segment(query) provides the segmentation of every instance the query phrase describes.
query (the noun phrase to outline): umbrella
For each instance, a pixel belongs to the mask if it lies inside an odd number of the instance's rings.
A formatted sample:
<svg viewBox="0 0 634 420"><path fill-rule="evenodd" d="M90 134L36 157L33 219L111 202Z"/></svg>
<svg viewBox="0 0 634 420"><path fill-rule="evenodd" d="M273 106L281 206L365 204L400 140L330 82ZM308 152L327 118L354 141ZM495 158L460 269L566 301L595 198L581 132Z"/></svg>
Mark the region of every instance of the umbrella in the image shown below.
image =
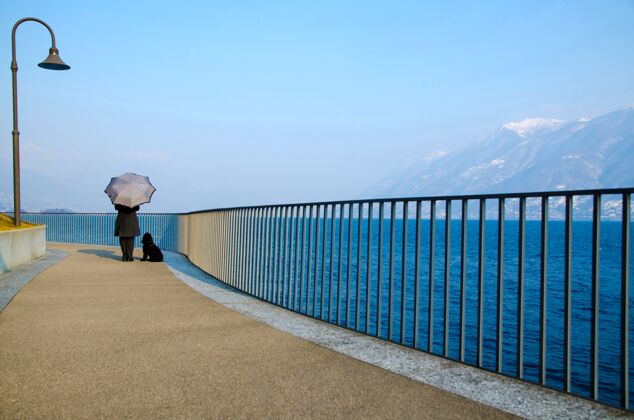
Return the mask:
<svg viewBox="0 0 634 420"><path fill-rule="evenodd" d="M132 173L126 173L112 178L104 192L108 195L112 203L126 206L131 208L135 206L150 202L152 196L156 189L151 183L148 177L139 175Z"/></svg>

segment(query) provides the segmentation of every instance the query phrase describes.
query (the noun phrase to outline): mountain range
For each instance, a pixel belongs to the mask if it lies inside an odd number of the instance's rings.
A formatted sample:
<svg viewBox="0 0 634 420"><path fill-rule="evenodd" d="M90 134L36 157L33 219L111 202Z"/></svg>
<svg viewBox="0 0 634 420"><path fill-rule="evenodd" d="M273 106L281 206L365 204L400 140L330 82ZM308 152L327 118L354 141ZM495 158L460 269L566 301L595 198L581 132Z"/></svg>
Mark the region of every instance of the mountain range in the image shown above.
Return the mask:
<svg viewBox="0 0 634 420"><path fill-rule="evenodd" d="M552 119L532 118L504 124L484 139L450 153L436 152L429 156L417 159L405 167L397 169L364 192L363 197L370 198L498 193L625 187L634 187L634 104L593 119L581 118L575 121L564 121Z"/></svg>

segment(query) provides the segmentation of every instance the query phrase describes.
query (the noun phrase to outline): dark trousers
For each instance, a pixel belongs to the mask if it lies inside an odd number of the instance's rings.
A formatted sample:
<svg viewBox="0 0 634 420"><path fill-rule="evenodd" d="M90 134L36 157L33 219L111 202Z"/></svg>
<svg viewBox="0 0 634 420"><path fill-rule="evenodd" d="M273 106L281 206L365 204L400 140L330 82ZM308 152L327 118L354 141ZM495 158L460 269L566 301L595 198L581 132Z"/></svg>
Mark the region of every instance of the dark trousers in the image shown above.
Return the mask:
<svg viewBox="0 0 634 420"><path fill-rule="evenodd" d="M119 240L122 253L123 261L133 261L134 239L134 237L119 237Z"/></svg>

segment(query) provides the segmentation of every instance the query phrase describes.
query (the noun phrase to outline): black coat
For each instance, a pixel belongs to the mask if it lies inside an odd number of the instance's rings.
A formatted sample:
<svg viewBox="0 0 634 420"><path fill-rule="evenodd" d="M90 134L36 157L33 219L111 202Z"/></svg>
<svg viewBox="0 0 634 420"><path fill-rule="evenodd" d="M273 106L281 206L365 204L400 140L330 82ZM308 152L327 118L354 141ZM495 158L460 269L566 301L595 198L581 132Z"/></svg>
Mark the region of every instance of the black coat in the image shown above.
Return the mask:
<svg viewBox="0 0 634 420"><path fill-rule="evenodd" d="M115 224L114 236L125 237L132 237L140 235L140 229L138 219L136 213L139 209L139 205L132 208L121 205L115 205L115 208L118 212L117 218Z"/></svg>

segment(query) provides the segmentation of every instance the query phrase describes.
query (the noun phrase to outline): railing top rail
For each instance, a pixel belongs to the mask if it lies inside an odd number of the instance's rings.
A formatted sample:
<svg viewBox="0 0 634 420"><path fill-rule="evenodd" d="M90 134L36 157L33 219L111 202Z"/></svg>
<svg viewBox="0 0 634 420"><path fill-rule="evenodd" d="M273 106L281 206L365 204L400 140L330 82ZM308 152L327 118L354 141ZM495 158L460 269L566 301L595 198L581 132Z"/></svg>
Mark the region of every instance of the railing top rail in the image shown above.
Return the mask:
<svg viewBox="0 0 634 420"><path fill-rule="evenodd" d="M627 188L594 189L576 190L565 190L538 192L512 193L507 193L495 194L496 193L462 195L420 196L376 199L363 199L332 201L303 202L299 203L273 204L250 206L242 206L210 209L194 211L180 214L187 215L221 211L251 209L306 206L349 204L357 204L361 203L365 204L413 202L422 201L470 200L491 199L500 199L552 197L581 196L598 194L603 195L615 195L627 193L634 193L634 187Z"/></svg>

